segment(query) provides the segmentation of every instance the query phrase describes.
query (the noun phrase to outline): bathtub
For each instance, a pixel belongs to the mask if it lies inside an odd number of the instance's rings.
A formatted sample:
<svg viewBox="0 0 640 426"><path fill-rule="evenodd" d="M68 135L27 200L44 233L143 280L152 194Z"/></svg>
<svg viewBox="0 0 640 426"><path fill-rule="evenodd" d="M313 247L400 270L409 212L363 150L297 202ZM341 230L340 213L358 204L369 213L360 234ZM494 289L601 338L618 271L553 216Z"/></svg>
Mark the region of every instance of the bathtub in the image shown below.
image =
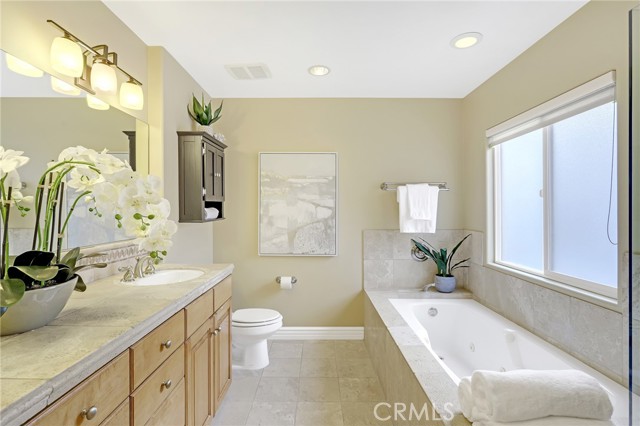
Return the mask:
<svg viewBox="0 0 640 426"><path fill-rule="evenodd" d="M391 303L448 374L457 386L461 377L469 376L475 370L507 371L517 369L575 369L582 370L598 380L608 392L614 407L613 422L620 426L628 426L628 391L622 386L573 357L473 300L467 299L390 299Z"/></svg>

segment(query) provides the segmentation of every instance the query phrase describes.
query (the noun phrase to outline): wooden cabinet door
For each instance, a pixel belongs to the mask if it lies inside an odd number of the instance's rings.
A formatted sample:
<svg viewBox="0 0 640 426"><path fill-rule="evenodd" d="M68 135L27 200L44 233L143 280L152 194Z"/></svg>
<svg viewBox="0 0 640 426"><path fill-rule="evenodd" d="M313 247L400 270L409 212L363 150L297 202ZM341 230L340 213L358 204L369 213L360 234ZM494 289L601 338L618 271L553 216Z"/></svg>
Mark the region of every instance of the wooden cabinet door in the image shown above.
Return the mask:
<svg viewBox="0 0 640 426"><path fill-rule="evenodd" d="M191 426L200 426L207 425L213 417L215 409L215 402L213 393L214 389L213 348L213 319L209 318L187 341L185 357L186 355L186 425Z"/></svg>
<svg viewBox="0 0 640 426"><path fill-rule="evenodd" d="M204 173L205 201L224 201L224 152L213 145L205 142L203 145L204 159Z"/></svg>
<svg viewBox="0 0 640 426"><path fill-rule="evenodd" d="M216 311L215 316L215 331L214 329L215 339L214 347L215 353L215 360L214 364L215 368L215 404L216 410L220 405L223 398L231 383L232 377L231 352L231 299L228 299L226 303Z"/></svg>

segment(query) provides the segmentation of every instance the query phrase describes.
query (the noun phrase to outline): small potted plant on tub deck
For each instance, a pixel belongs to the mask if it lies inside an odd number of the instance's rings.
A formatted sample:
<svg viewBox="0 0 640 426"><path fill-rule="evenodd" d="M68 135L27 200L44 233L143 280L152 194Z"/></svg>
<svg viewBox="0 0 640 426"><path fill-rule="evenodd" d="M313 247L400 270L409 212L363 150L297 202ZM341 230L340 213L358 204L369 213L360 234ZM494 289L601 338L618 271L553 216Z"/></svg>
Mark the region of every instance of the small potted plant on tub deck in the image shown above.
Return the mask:
<svg viewBox="0 0 640 426"><path fill-rule="evenodd" d="M455 246L449 254L447 248L436 249L428 242L421 238L421 242L412 239L414 246L412 251L415 257L419 260L425 260L429 259L433 260L437 268L437 272L435 276L435 287L440 292L449 293L454 291L456 287L456 277L451 273L458 268L469 267L463 264L471 259L469 258L453 263L453 258L460 245L472 234L468 234L459 242Z"/></svg>

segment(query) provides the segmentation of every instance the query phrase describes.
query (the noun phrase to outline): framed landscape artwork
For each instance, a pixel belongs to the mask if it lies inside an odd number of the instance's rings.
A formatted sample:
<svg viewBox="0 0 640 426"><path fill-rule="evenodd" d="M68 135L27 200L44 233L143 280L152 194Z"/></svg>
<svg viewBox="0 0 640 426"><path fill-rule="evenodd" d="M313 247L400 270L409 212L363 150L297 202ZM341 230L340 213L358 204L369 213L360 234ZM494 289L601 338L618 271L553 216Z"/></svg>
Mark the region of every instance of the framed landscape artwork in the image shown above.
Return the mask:
<svg viewBox="0 0 640 426"><path fill-rule="evenodd" d="M337 178L338 164L337 153L303 153L288 152L284 153L259 153L259 255L284 256L337 256Z"/></svg>

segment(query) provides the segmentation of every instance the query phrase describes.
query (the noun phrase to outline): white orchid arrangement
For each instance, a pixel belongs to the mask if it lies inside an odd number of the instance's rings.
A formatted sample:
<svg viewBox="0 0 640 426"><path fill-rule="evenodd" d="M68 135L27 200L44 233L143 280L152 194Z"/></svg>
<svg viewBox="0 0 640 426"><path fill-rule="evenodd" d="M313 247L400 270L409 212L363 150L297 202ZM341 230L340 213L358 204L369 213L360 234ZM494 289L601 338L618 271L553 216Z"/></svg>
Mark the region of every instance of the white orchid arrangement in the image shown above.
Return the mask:
<svg viewBox="0 0 640 426"><path fill-rule="evenodd" d="M6 307L17 302L27 290L64 282L72 278L80 268L74 265L80 257L79 249L74 249L61 258L62 244L69 221L78 203L83 199L89 206L89 211L97 217L112 217L128 237L139 238L139 248L147 251L156 262L162 260L171 246L171 238L177 230L177 225L168 218L170 211L170 203L160 195L161 185L160 179L154 176L142 176L131 168L129 164L104 151L100 152L80 146L67 148L60 153L57 160L50 163L40 179L34 197L24 197L20 191L22 184L17 170L29 161L22 151L6 150L0 146L0 181L1 215L4 232L2 244L0 294L0 306ZM8 225L11 207L15 206L23 217L31 210L25 205L35 202L34 209L36 214L32 250L19 255L9 266ZM65 186L75 190L68 212L63 209ZM77 290L83 291L86 287L79 276Z"/></svg>

